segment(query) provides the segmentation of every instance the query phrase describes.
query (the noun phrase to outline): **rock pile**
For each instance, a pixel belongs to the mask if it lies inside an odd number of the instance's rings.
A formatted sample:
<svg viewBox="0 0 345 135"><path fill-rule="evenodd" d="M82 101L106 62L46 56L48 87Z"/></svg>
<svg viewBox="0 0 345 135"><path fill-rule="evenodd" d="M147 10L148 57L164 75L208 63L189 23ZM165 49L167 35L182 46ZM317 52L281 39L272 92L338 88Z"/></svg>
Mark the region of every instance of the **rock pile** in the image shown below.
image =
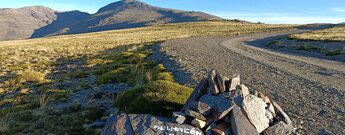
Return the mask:
<svg viewBox="0 0 345 135"><path fill-rule="evenodd" d="M261 134L268 135L278 135L295 134L295 130L290 119L287 115L277 103L260 92L255 91L255 93L251 94L246 86L240 84L240 79L239 75L231 79L224 77L219 73L214 70L209 73L207 78L203 79L195 88L193 92L183 107L180 112L173 112L171 120L161 120L160 118L148 115L129 115L123 114L119 116L113 116L108 120L106 125L103 130L103 134L175 134L191 134L195 135L199 134L216 135L257 135Z"/></svg>

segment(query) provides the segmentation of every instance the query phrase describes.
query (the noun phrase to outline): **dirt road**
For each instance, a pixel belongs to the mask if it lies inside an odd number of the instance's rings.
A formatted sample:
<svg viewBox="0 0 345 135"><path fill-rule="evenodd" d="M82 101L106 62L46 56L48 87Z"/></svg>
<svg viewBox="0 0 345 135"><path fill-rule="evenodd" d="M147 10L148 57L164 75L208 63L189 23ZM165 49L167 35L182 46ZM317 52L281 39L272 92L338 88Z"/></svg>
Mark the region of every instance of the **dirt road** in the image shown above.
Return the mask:
<svg viewBox="0 0 345 135"><path fill-rule="evenodd" d="M249 87L252 92L255 90L264 92L278 102L286 111L293 120L299 132L306 134L315 134L324 128L338 134L345 134L345 66L344 62L339 62L323 59L273 51L262 47L262 45L276 37L285 37L289 34L294 33L301 32L301 30L294 30L292 31L261 34L236 37L194 37L169 41L153 47L156 53L152 57L165 65L168 69L174 73L176 79L180 83L191 86L204 77L209 70L216 69L226 76L230 76L237 74L241 74L241 81Z"/></svg>

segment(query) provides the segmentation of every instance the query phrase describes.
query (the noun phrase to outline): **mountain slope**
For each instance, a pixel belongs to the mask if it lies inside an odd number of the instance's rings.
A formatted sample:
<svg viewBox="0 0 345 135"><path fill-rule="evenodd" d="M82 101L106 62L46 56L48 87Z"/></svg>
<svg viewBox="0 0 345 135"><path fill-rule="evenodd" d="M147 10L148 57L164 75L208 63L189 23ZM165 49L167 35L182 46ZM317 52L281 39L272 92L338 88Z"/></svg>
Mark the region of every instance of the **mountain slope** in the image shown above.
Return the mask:
<svg viewBox="0 0 345 135"><path fill-rule="evenodd" d="M148 25L168 23L187 22L201 21L214 20L221 20L221 18L215 16L200 12L185 11L155 7L139 1L133 0L122 0L124 1L115 2L108 5L102 8L96 13L91 16L88 21L76 24L68 27L69 31L65 33L70 34L92 32L107 30L119 29L128 28L139 27Z"/></svg>
<svg viewBox="0 0 345 135"><path fill-rule="evenodd" d="M28 7L16 9L0 9L0 29L1 27L0 36L0 40L4 40L21 39L30 37L34 31L34 30L42 27L45 26L53 21L56 17L55 11L49 8L43 7L38 7L40 6L36 7Z"/></svg>
<svg viewBox="0 0 345 135"><path fill-rule="evenodd" d="M28 7L16 9L0 9L0 30L0 40L8 40L17 39L34 38L65 34L72 34L92 32L127 28L140 27L149 25L169 23L202 21L213 20L221 20L221 18L215 16L200 12L186 11L162 8L149 5L140 1L132 0L124 0L112 3L98 10L98 12L92 15L80 11L58 12L46 7L37 6L35 7Z"/></svg>

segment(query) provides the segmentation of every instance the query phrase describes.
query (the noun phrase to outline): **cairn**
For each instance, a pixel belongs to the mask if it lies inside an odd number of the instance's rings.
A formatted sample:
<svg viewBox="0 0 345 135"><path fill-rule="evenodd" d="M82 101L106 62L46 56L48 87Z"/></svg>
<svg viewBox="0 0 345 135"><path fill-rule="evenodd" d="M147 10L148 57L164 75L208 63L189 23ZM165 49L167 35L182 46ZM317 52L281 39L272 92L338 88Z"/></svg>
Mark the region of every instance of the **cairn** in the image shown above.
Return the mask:
<svg viewBox="0 0 345 135"><path fill-rule="evenodd" d="M261 134L268 135L282 135L295 134L295 129L292 125L292 121L277 103L262 93L256 91L252 94L250 93L248 88L240 83L240 75L235 76L231 79L223 76L214 70L212 70L205 79L201 80L199 84L195 88L191 95L183 107L179 112L173 112L172 119L168 119L142 114L125 114L110 117L107 122L102 134L157 134L180 135L184 134L199 135L205 134L208 135L257 135Z"/></svg>

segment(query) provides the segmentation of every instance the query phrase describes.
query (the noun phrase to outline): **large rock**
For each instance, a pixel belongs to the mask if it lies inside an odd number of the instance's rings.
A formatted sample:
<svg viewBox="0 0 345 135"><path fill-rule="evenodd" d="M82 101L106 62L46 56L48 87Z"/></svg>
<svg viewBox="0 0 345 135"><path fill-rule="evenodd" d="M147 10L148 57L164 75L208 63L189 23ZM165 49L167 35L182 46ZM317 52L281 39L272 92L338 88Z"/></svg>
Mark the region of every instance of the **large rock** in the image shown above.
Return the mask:
<svg viewBox="0 0 345 135"><path fill-rule="evenodd" d="M158 117L150 116L152 115L126 114L121 114L123 115L115 116L115 115L109 118L106 123L105 127L103 128L102 135L160 135L164 134L171 135L169 134L179 135L183 135L187 134L194 135L203 135L203 132L198 128L189 125L174 123L170 122L169 120Z"/></svg>
<svg viewBox="0 0 345 135"><path fill-rule="evenodd" d="M216 73L216 78L215 78L218 89L220 93L224 92L226 90L225 81L220 73Z"/></svg>
<svg viewBox="0 0 345 135"><path fill-rule="evenodd" d="M244 99L242 105L245 112L247 116L251 123L252 123L259 133L260 133L268 127L269 127L269 120L266 115L266 109L265 109L267 105L266 104L262 99L257 97L253 95L250 95L245 98Z"/></svg>
<svg viewBox="0 0 345 135"><path fill-rule="evenodd" d="M291 135L295 133L295 132L294 128L290 125L288 125L285 123L281 121L280 122L266 129L263 133L265 135Z"/></svg>
<svg viewBox="0 0 345 135"><path fill-rule="evenodd" d="M240 107L236 105L233 109L231 115L231 123L232 133L235 135L259 135L258 131L255 128L248 120L242 112Z"/></svg>
<svg viewBox="0 0 345 135"><path fill-rule="evenodd" d="M211 121L212 123L212 121L221 119L229 113L234 106L234 103L228 99L220 98L219 96L205 95L200 98L200 102L206 103L207 104L212 107L213 111L213 117Z"/></svg>

